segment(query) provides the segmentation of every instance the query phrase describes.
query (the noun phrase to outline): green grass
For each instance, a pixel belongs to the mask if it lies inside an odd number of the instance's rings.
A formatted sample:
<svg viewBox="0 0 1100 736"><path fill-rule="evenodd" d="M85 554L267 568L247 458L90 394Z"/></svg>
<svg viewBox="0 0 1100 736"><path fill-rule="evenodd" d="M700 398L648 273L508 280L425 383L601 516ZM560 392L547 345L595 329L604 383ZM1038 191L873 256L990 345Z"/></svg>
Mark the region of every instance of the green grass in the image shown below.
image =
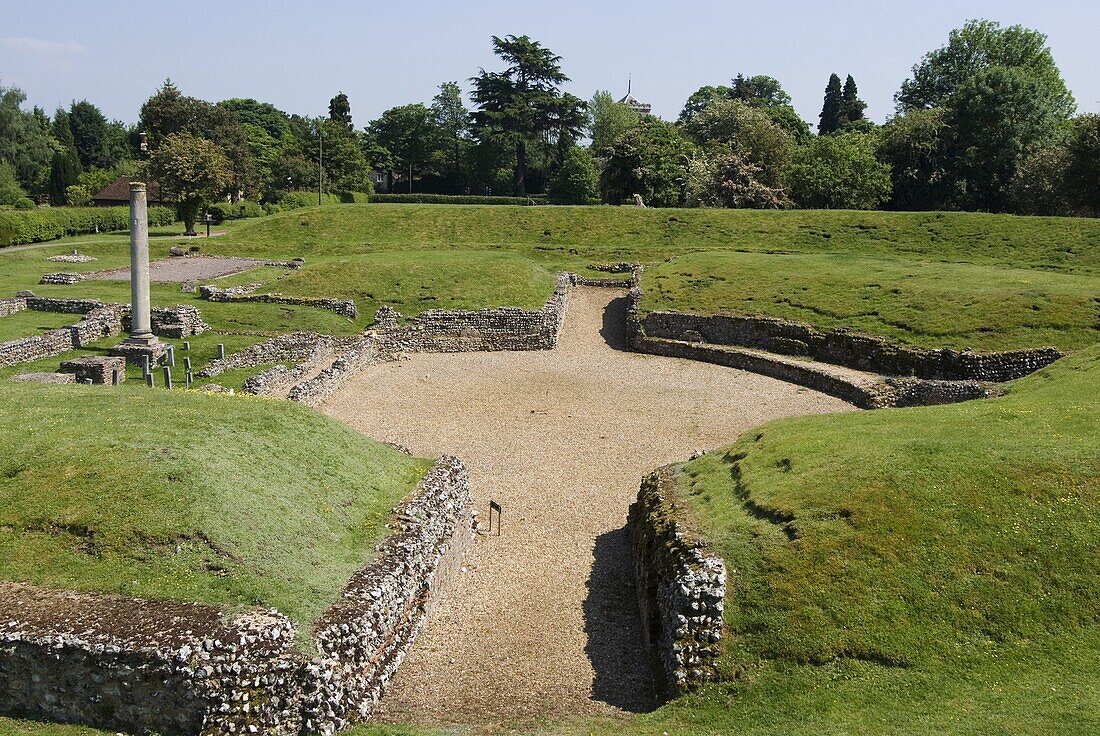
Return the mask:
<svg viewBox="0 0 1100 736"><path fill-rule="evenodd" d="M282 272L258 291L308 297L333 297L354 299L360 312L360 322L372 323L374 311L384 304L393 306L408 317L429 309L475 308L493 306L514 306L532 309L540 309L552 292L555 275L524 257L509 253L466 251L460 252L404 251L325 258L298 271Z"/></svg>
<svg viewBox="0 0 1100 736"><path fill-rule="evenodd" d="M4 317L0 317L0 343L23 337L44 333L71 324L79 320L79 316L68 314L40 312L26 310Z"/></svg>
<svg viewBox="0 0 1100 736"><path fill-rule="evenodd" d="M399 249L502 249L522 253L553 270L582 267L591 262L638 260L652 262L689 252L721 249L766 252L852 253L923 260L981 263L1073 272L1100 271L1100 220L1080 218L1046 218L964 213L906 213L806 210L783 212L745 210L669 209L637 209L629 207L546 207L399 205L376 204L310 208L242 222L228 236L204 243L204 251L280 257L359 253Z"/></svg>
<svg viewBox="0 0 1100 736"><path fill-rule="evenodd" d="M7 718L0 716L0 736L115 736L115 732L99 730L77 725L65 725Z"/></svg>
<svg viewBox="0 0 1100 736"><path fill-rule="evenodd" d="M724 681L637 719L632 732L780 734L865 733L1042 733L1091 734L1100 729L1100 458L1100 350L1093 347L1014 384L1005 398L939 407L807 417L776 422L748 432L732 446L683 465L678 489L694 520L727 563L729 574L721 671ZM595 721L576 732L621 733L621 724Z"/></svg>
<svg viewBox="0 0 1100 736"><path fill-rule="evenodd" d="M847 328L920 347L989 350L1000 350L1048 345L1071 351L1095 343L1100 337L1100 277L982 265L937 263L843 255L768 255L756 253L705 252L686 255L645 270L642 311L673 310L707 314L722 313L762 315L806 322L822 329Z"/></svg>
<svg viewBox="0 0 1100 736"><path fill-rule="evenodd" d="M427 467L427 462L406 457L308 409L280 400L249 399L139 388L65 387L0 383L0 578L53 587L147 598L275 607L306 626L331 602L350 575L368 559L393 505L409 492Z"/></svg>
<svg viewBox="0 0 1100 736"><path fill-rule="evenodd" d="M592 264L626 260L650 263L646 308L759 313L807 321L821 328L845 327L919 346L991 350L1052 344L1070 351L1095 342L1100 272L1100 221L1077 218L1037 218L965 213L901 213L840 211L646 210L624 207L532 207L375 204L310 208L232 223L227 236L198 242L204 253L282 259L304 256L306 266L296 273L266 266L217 280L222 287L262 281L260 292L355 299L361 315L354 323L317 308L254 304L213 304L179 292L175 285L154 285L153 304L195 303L212 326L224 331L275 333L303 329L348 335L369 324L378 305L391 304L410 317L428 308L539 307L550 292L553 274L564 269L588 274ZM129 298L126 282L84 282L75 286L35 287L40 274L58 268L44 257L76 247L102 260L70 269L86 272L128 263L125 235L89 241L59 241L48 248L3 254L0 294L26 287L50 296L88 296L120 302ZM153 257L162 257L173 243L190 244L184 239L167 237L153 240Z"/></svg>

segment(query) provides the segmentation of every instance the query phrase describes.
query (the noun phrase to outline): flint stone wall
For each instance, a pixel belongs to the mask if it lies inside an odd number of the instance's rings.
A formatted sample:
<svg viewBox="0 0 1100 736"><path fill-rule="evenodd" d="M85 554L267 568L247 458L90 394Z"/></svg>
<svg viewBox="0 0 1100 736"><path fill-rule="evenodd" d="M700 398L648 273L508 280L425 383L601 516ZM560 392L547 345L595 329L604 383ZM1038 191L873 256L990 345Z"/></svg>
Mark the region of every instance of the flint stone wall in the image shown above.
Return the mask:
<svg viewBox="0 0 1100 736"><path fill-rule="evenodd" d="M65 352L83 347L90 342L119 334L122 330L120 309L114 307L102 307L89 312L79 321L72 325L49 331L45 333L0 343L0 367L55 356ZM28 299L29 306L36 299Z"/></svg>
<svg viewBox="0 0 1100 736"><path fill-rule="evenodd" d="M61 362L58 373L67 374L72 374L77 382L82 383L89 379L94 384L101 384L112 385L126 380L126 361L124 357L102 356L88 356L64 361Z"/></svg>
<svg viewBox="0 0 1100 736"><path fill-rule="evenodd" d="M973 380L1002 382L1022 377L1048 365L1062 356L1061 352L1051 347L990 353L978 353L945 349L929 350L899 345L882 338L857 334L842 330L821 331L807 324L773 318L726 315L701 315L660 311L646 314L640 323L644 333L650 337L678 340L700 339L706 343L742 346L781 354L809 356L817 360L886 375L908 376L932 380Z"/></svg>
<svg viewBox="0 0 1100 736"><path fill-rule="evenodd" d="M203 285L199 287L200 297L206 300L218 302L254 302L306 306L323 309L334 312L349 319L356 319L358 315L358 310L353 300L345 300L330 298L318 298L287 296L279 294L256 294L235 292L208 285Z"/></svg>
<svg viewBox="0 0 1100 736"><path fill-rule="evenodd" d="M859 381L813 362L784 355L800 354L799 350L778 350L784 343L772 343L773 350L703 342L716 334L698 330L713 320L731 319L726 317L711 318L675 313L652 313L643 318L640 313L642 267L638 266L632 273L625 326L628 346L637 352L709 362L758 373L801 385L829 394L865 409L943 404L997 395L1001 390L991 382L973 379L963 380L943 380L906 376L880 376L876 379ZM655 329L662 334L669 334L668 325L686 328L670 339L651 335L646 325L653 314L661 315L654 320L665 326ZM1019 352L1035 353L1037 363L1052 357L1042 350ZM687 321L667 320L666 315L692 318ZM923 351L931 354L950 351ZM1018 369L1027 360L1015 363ZM1009 352L992 355L1013 356ZM871 337L870 342L884 342Z"/></svg>
<svg viewBox="0 0 1100 736"><path fill-rule="evenodd" d="M0 318L8 316L27 309L27 299L24 297L13 297L15 298L0 299Z"/></svg>
<svg viewBox="0 0 1100 736"><path fill-rule="evenodd" d="M371 335L367 335L340 353L331 365L321 370L317 376L297 384L290 389L288 398L293 401L315 407L321 404L358 372L379 361L390 359L391 354Z"/></svg>
<svg viewBox="0 0 1100 736"><path fill-rule="evenodd" d="M449 587L474 532L466 469L456 458L444 457L428 472L409 501L396 508L392 534L380 544L372 561L350 579L338 601L313 626L318 655L309 660L292 645L297 632L292 622L275 610L250 610L229 617L223 607L59 592L13 583L0 583L0 714L137 732L156 732L166 736L222 736L257 733L291 736L334 733L341 727L364 719L372 710L419 631L433 604Z"/></svg>
<svg viewBox="0 0 1100 736"><path fill-rule="evenodd" d="M0 367L55 356L68 351L81 348L94 341L117 335L129 327L129 307L122 305L106 305L98 300L45 298L32 296L6 300L15 302L24 299L27 310L79 314L84 317L76 323L40 334L0 343ZM193 306L178 305L167 308L152 308L151 323L153 333L163 337L177 338L200 334L210 328L202 320L200 311Z"/></svg>
<svg viewBox="0 0 1100 736"><path fill-rule="evenodd" d="M101 301L93 299L84 299L37 297L27 297L27 309L36 311L77 314L85 314L109 306Z"/></svg>
<svg viewBox="0 0 1100 736"><path fill-rule="evenodd" d="M547 350L555 348L564 320L572 278L571 274L559 274L556 280L554 291L540 310L528 310L512 307L505 307L477 310L428 310L413 318L403 327L391 327L372 330L384 350L395 352L448 352ZM394 316L387 313L388 323Z"/></svg>
<svg viewBox="0 0 1100 736"><path fill-rule="evenodd" d="M706 541L686 529L673 492L673 469L666 467L648 475L642 482L637 500L630 507L628 520L633 546L633 555L639 603L646 643L659 665L658 672L663 674L665 689L670 697L682 694L718 678L717 665L723 626L726 572L723 560L711 552Z"/></svg>
<svg viewBox="0 0 1100 736"><path fill-rule="evenodd" d="M80 273L66 272L58 272L56 273L45 273L40 279L39 284L66 285L72 285L84 280L86 278L84 274Z"/></svg>
<svg viewBox="0 0 1100 736"><path fill-rule="evenodd" d="M210 326L203 321L201 313L196 307L188 305L175 305L171 307L155 307L150 310L151 331L157 336L175 339L179 339L201 334L210 330ZM130 307L123 307L122 320L124 330L128 332L130 328Z"/></svg>

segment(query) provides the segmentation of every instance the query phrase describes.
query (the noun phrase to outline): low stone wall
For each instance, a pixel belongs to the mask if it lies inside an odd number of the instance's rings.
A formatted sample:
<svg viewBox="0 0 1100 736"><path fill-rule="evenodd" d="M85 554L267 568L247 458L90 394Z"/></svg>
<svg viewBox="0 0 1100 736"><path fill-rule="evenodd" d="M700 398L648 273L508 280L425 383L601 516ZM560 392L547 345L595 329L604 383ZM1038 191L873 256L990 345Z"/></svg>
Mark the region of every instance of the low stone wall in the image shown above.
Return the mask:
<svg viewBox="0 0 1100 736"><path fill-rule="evenodd" d="M221 607L86 595L39 589L5 582L0 585L0 714L44 720L81 723L101 728L175 735L248 733L250 725L289 735L300 730L300 712L293 702L301 656L291 647L296 632L290 621L276 612L247 611L224 621Z"/></svg>
<svg viewBox="0 0 1100 736"><path fill-rule="evenodd" d="M833 368L844 363L822 360L817 362L789 356L805 354L785 337L773 337L754 343L755 347L709 342L710 338L733 339L725 327L738 323L742 336L752 333L746 324L773 321L723 316L709 317L662 312L641 316L639 307L642 295L641 266L632 272L626 319L627 344L632 350L661 356L698 360L750 371L805 386L842 399L864 409L944 404L996 395L1001 392L991 380L972 379L948 380L909 376L883 376L877 371L857 367ZM991 358L978 373L1003 378L1009 368L1016 373L1030 366L1030 372L1051 362L1060 354L1051 347L1037 350L985 355L958 353L954 355ZM878 346L889 345L884 340L847 335L857 341L865 340ZM933 354L946 354L954 351L915 351ZM675 338L650 335L651 329L659 335L677 334ZM759 345L771 345L771 351ZM854 371L866 371L862 376Z"/></svg>
<svg viewBox="0 0 1100 736"><path fill-rule="evenodd" d="M720 653L726 580L724 561L711 552L706 541L686 528L673 493L673 470L666 467L647 476L642 482L637 501L630 506L628 522L633 544L633 554L639 604L647 646L658 662L667 693L672 696L683 694L717 678L716 660Z"/></svg>
<svg viewBox="0 0 1100 736"><path fill-rule="evenodd" d="M93 299L81 299L61 298L26 296L27 309L46 312L81 314L85 314L109 306L101 301Z"/></svg>
<svg viewBox="0 0 1100 736"><path fill-rule="evenodd" d="M27 309L27 298L23 297L13 297L15 298L0 299L0 318L8 316Z"/></svg>
<svg viewBox="0 0 1100 736"><path fill-rule="evenodd" d="M84 315L82 319L71 325L40 334L0 343L0 366L32 361L61 354L68 351L81 348L91 342L118 334L129 327L129 307L122 305L106 305L98 300L45 298L30 296L5 301L17 305L21 299L30 310ZM151 309L151 330L160 337L177 338L200 334L209 329L197 308L186 305Z"/></svg>
<svg viewBox="0 0 1100 736"><path fill-rule="evenodd" d="M40 279L39 284L60 285L72 285L84 280L86 278L84 274L80 273L66 272L58 272L56 273L46 273Z"/></svg>
<svg viewBox="0 0 1100 736"><path fill-rule="evenodd" d="M338 600L312 627L318 655L308 661L292 644L297 633L292 622L275 610L250 610L232 615L215 606L68 593L0 582L0 714L137 732L210 736L257 733L285 736L330 734L369 715L422 626L431 606L448 588L474 533L466 469L456 458L444 457L425 476L410 499L396 509L392 533L380 544L372 561L351 578Z"/></svg>
<svg viewBox="0 0 1100 736"><path fill-rule="evenodd" d="M933 380L973 380L1003 382L1027 375L1062 357L1062 352L1050 347L991 353L978 353L945 349L926 350L892 343L882 338L858 334L843 330L821 331L807 324L773 318L725 315L700 315L660 311L646 314L640 323L644 333L650 337L743 346L782 354L806 356L826 362L886 375L909 376Z"/></svg>
<svg viewBox="0 0 1100 736"><path fill-rule="evenodd" d="M338 601L313 627L320 658L309 666L302 724L307 733L332 734L345 726L366 719L377 704L436 603L456 578L473 535L474 517L470 501L466 468L457 458L443 457L424 478L415 497L395 510L397 521L389 538L380 546L376 559L351 579Z"/></svg>
<svg viewBox="0 0 1100 736"><path fill-rule="evenodd" d="M200 297L206 300L218 302L254 302L306 306L323 309L334 312L349 319L356 319L358 315L358 310L353 300L345 300L330 298L318 298L287 296L275 293L271 294L263 294L243 293L239 291L225 290L209 285L203 285L199 287Z"/></svg>
<svg viewBox="0 0 1100 736"><path fill-rule="evenodd" d="M293 386L289 392L288 399L313 407L319 406L357 373L367 367L381 360L390 359L390 353L379 345L378 341L373 336L367 335L342 352L331 365L321 371L317 376Z"/></svg>
<svg viewBox="0 0 1100 736"><path fill-rule="evenodd" d="M174 339L180 339L201 334L211 329L202 319L201 312L195 307L188 305L176 305L171 307L153 307L150 311L151 331L158 336ZM124 330L129 331L130 327L130 307L123 307L122 320Z"/></svg>
<svg viewBox="0 0 1100 736"><path fill-rule="evenodd" d="M546 350L555 348L567 309L569 288L572 284L572 274L560 274L556 280L554 291L540 310L528 310L512 307L505 307L477 310L429 310L410 320L406 326L381 327L371 331L383 349L395 352L444 352ZM383 324L392 325L399 317L394 310L386 308L385 321L375 320Z"/></svg>
<svg viewBox="0 0 1100 736"><path fill-rule="evenodd" d="M103 307L87 313L78 323L41 334L0 343L0 367L55 356L71 350L80 348L93 341L119 334L122 330L120 310L114 307ZM35 299L28 299L28 304L33 303Z"/></svg>
<svg viewBox="0 0 1100 736"><path fill-rule="evenodd" d="M83 383L89 381L94 384L116 385L126 380L126 363L125 358L108 356L89 356L60 362L58 373L73 375L76 382Z"/></svg>

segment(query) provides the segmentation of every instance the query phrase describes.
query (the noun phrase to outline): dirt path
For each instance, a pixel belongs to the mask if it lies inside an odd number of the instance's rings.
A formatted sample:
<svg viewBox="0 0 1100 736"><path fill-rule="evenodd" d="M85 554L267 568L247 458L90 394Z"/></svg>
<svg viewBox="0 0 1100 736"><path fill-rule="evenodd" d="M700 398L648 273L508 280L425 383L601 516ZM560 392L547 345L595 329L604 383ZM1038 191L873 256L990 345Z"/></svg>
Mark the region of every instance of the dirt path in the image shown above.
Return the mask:
<svg viewBox="0 0 1100 736"><path fill-rule="evenodd" d="M468 556L466 572L431 618L382 702L382 719L395 722L487 724L652 709L654 697L641 637L625 517L643 474L659 465L686 459L694 449L725 445L746 429L777 417L852 409L842 401L766 377L707 364L635 354L618 350L625 299L611 291L581 288L574 290L559 349L547 352L416 355L407 361L370 367L324 406L326 412L374 438L404 444L420 455L456 454L469 464L473 497L484 517L490 497L503 505L503 535L478 537Z"/></svg>

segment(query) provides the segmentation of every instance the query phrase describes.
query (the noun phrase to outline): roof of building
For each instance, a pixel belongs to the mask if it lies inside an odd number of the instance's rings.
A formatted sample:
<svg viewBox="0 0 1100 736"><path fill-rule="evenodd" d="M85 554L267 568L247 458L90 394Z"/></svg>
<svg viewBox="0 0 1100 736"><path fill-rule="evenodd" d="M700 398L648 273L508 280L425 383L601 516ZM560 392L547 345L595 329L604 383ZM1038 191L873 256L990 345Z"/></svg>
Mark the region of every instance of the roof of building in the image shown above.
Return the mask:
<svg viewBox="0 0 1100 736"><path fill-rule="evenodd" d="M114 180L106 187L92 196L92 201L108 201L129 202L130 196L130 185L131 177L122 176ZM170 201L161 198L159 184L156 182L149 182L147 186L147 202L159 202Z"/></svg>
<svg viewBox="0 0 1100 736"><path fill-rule="evenodd" d="M628 80L628 92L623 98L619 100L619 104L623 104L640 113L647 114L652 110L652 104L641 102L631 94L631 82Z"/></svg>

